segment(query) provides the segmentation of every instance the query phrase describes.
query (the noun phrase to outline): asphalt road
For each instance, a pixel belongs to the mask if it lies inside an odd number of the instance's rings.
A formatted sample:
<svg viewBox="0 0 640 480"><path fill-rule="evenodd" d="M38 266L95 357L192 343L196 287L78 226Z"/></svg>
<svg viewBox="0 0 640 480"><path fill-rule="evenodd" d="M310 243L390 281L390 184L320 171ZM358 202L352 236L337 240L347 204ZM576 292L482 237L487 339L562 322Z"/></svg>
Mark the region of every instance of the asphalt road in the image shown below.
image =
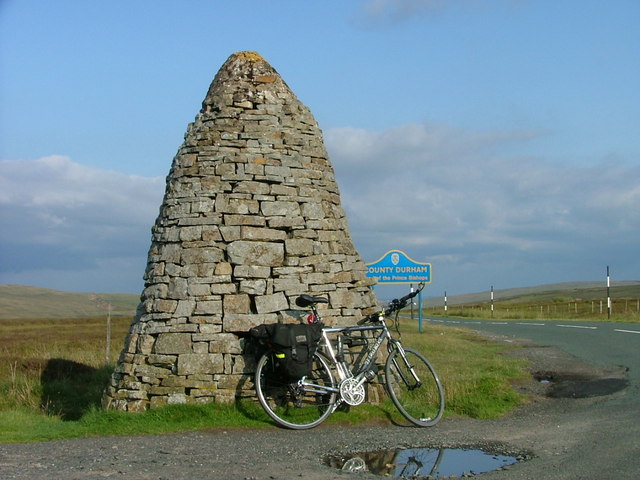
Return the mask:
<svg viewBox="0 0 640 480"><path fill-rule="evenodd" d="M539 345L554 346L590 364L602 366L620 365L629 368L628 374L631 386L637 389L640 384L640 324L627 323L556 321L503 321L450 318L429 318L430 322L472 329L482 333L488 333L514 339L527 339Z"/></svg>

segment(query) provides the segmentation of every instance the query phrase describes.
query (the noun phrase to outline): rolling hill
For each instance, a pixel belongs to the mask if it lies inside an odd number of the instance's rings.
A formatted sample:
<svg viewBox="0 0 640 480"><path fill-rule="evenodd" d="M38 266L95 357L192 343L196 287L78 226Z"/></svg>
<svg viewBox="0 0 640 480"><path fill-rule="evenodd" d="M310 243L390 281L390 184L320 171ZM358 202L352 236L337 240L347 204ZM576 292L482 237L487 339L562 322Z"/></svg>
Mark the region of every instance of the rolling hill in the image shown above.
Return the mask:
<svg viewBox="0 0 640 480"><path fill-rule="evenodd" d="M558 299L583 300L593 300L605 298L607 294L605 282L583 281L585 282L568 282L527 287L494 290L494 302L531 303L549 302ZM611 283L611 298L640 298L640 281L618 281ZM490 302L490 291L448 296L447 301L448 305L462 305L486 303ZM427 298L428 305L435 306L444 305L443 297Z"/></svg>
<svg viewBox="0 0 640 480"><path fill-rule="evenodd" d="M93 317L107 314L107 304L111 304L111 315L116 316L133 316L139 302L139 294L107 294L75 293L22 285L0 285L0 319L59 318ZM548 302L557 299L586 300L606 298L606 285L602 282L567 282L563 283L508 289L494 290L494 298L496 302ZM640 281L612 282L611 292L612 298L640 298ZM448 305L458 305L486 303L490 301L489 291L449 296L447 300ZM444 305L443 297L426 298L426 303L430 306Z"/></svg>
<svg viewBox="0 0 640 480"><path fill-rule="evenodd" d="M0 319L57 318L93 317L101 315L107 315L109 303L111 307L111 315L116 316L134 315L136 309L139 302L139 295L129 294L99 294L66 292L30 286L16 285L0 285Z"/></svg>

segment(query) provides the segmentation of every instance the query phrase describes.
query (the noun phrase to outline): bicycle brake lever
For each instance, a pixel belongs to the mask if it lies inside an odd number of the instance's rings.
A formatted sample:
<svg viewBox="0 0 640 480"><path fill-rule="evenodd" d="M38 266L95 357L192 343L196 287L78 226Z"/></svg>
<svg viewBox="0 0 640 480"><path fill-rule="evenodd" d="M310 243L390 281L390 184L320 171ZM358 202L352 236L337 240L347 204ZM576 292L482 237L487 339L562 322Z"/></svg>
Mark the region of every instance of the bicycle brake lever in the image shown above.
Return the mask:
<svg viewBox="0 0 640 480"><path fill-rule="evenodd" d="M378 318L378 320L380 316L384 315L384 312L381 312L377 313L368 315L362 319L357 322L357 325L362 325L366 323L374 321L374 319Z"/></svg>

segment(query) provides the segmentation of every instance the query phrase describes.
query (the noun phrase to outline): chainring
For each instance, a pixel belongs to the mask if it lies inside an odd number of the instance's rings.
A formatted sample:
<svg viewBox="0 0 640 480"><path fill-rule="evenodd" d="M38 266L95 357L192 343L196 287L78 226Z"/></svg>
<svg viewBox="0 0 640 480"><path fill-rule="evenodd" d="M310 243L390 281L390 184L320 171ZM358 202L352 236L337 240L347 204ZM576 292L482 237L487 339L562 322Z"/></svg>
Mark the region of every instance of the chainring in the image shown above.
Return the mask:
<svg viewBox="0 0 640 480"><path fill-rule="evenodd" d="M339 388L342 400L348 404L353 406L361 404L365 398L365 390L364 385L359 383L355 378L347 378L341 383Z"/></svg>

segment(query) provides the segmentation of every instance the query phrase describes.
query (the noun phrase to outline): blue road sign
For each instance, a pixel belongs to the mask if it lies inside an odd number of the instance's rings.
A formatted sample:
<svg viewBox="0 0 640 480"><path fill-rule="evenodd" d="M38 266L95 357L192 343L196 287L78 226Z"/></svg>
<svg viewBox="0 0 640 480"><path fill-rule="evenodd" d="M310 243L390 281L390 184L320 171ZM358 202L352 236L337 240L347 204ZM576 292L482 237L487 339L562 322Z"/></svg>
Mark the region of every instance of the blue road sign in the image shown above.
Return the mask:
<svg viewBox="0 0 640 480"><path fill-rule="evenodd" d="M416 262L403 252L399 250L390 250L375 262L366 264L367 268L367 277L372 277L376 279L378 284L410 284L423 282L426 283L431 283L431 263Z"/></svg>

